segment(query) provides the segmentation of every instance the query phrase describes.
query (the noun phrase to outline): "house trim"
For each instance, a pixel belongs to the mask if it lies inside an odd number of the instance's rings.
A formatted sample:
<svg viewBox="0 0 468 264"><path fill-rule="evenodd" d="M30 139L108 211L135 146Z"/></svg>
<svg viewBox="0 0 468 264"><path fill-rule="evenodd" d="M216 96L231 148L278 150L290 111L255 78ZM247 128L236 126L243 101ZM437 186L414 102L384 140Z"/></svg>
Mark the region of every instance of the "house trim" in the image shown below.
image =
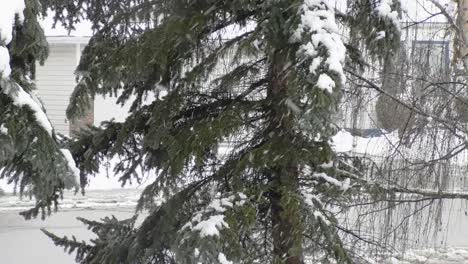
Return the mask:
<svg viewBox="0 0 468 264"><path fill-rule="evenodd" d="M75 36L47 36L47 40L49 44L88 44L89 41L91 37L87 36L79 36L81 37Z"/></svg>

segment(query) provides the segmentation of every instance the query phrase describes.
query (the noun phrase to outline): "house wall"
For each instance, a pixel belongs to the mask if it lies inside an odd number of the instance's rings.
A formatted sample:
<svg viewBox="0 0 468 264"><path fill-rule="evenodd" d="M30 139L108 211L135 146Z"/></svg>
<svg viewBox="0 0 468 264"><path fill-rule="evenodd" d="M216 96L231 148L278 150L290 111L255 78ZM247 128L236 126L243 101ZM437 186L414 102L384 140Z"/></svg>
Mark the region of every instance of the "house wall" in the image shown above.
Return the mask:
<svg viewBox="0 0 468 264"><path fill-rule="evenodd" d="M69 99L76 85L74 72L79 62L81 54L90 37L82 37L58 36L48 38L49 44L49 56L44 65L37 65L36 74L37 93L42 101L49 117L56 131L62 134L69 136L87 125L94 125L98 126L104 121L113 119L117 121L123 121L128 114L129 105L123 107L116 105L116 98L108 97L96 96L94 103L87 116L73 122L67 119L66 112L69 103Z"/></svg>
<svg viewBox="0 0 468 264"><path fill-rule="evenodd" d="M82 51L89 39L85 37L70 37L49 37L49 56L44 65L37 65L36 70L36 75L37 93L41 99L48 115L56 131L62 134L69 136L84 126L94 124L94 107L91 108L87 116L72 122L66 118L66 110L68 106L70 97L76 85L74 72L79 62Z"/></svg>
<svg viewBox="0 0 468 264"><path fill-rule="evenodd" d="M36 83L38 88L37 92L45 107L48 115L56 131L69 136L70 124L66 117L65 112L69 102L69 98L74 89L75 83L74 71L77 65L76 52L76 45L71 43L69 44L56 44L52 43L50 46L50 52L48 58L43 66L38 65L36 69Z"/></svg>

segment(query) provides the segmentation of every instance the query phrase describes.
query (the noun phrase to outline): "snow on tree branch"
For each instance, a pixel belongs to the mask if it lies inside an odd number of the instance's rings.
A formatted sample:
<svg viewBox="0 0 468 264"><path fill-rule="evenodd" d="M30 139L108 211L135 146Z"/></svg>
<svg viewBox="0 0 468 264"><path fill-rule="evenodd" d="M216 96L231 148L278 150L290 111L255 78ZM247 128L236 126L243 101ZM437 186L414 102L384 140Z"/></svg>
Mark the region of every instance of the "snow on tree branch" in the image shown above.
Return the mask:
<svg viewBox="0 0 468 264"><path fill-rule="evenodd" d="M221 264L233 264L233 262L228 260L224 254L225 253L219 253L218 255L218 259Z"/></svg>
<svg viewBox="0 0 468 264"><path fill-rule="evenodd" d="M6 47L12 40L12 33L15 21L18 17L19 22L23 22L24 18L23 11L25 7L24 0L13 0L2 3L2 7L0 10L0 71L2 92L7 95L12 99L14 104L20 107L27 106L33 111L39 125L43 127L46 132L50 135L52 135L53 128L43 109L43 106L28 93L19 85L15 82L10 80L11 69L10 64L10 55L8 50Z"/></svg>
<svg viewBox="0 0 468 264"><path fill-rule="evenodd" d="M386 19L390 20L395 27L399 29L400 28L399 15L399 14L393 6L400 5L400 1L398 0L381 0L377 5L375 9L377 15L384 19Z"/></svg>
<svg viewBox="0 0 468 264"><path fill-rule="evenodd" d="M0 46L0 76L9 76L11 72L10 63L9 65L10 58L9 53L6 47L2 46Z"/></svg>
<svg viewBox="0 0 468 264"><path fill-rule="evenodd" d="M15 22L15 18L17 17L21 23L24 19L23 12L25 5L24 0L9 0L7 1L3 1L0 10L0 42L4 42L2 44L6 45L11 42L12 36L13 26Z"/></svg>
<svg viewBox="0 0 468 264"><path fill-rule="evenodd" d="M14 104L20 107L27 106L34 112L34 115L39 125L51 136L53 132L53 127L44 111L42 106L36 102L31 95L27 93L24 89L15 82L11 81L7 79L2 79L0 82L2 88L2 92L7 95L12 99Z"/></svg>
<svg viewBox="0 0 468 264"><path fill-rule="evenodd" d="M9 64L10 58L9 53L6 47L12 40L12 36L13 26L15 22L17 16L20 22L24 20L23 11L25 7L24 0L11 0L9 1L5 1L0 9L0 75L4 77L8 77L11 73L11 69Z"/></svg>
<svg viewBox="0 0 468 264"><path fill-rule="evenodd" d="M220 197L213 199L209 205L203 210L199 212L187 223L180 230L193 230L199 232L200 237L215 236L219 236L219 231L225 228L229 228L229 225L224 221L225 215L223 214L228 208L232 208L235 206L241 206L244 204L247 197L242 193L238 193L237 195L230 195L229 197L221 198ZM207 217L206 218L206 214L213 214Z"/></svg>
<svg viewBox="0 0 468 264"><path fill-rule="evenodd" d="M24 16L23 12L26 7L24 0L9 0L2 2L0 10L0 82L1 92L8 96L13 102L13 104L19 107L28 107L33 113L38 125L44 129L49 136L53 137L53 127L44 110L42 103L31 93L29 93L14 80L10 77L12 70L10 64L10 54L7 45L13 40L13 31L15 23L24 23ZM65 149L61 149L62 154L67 162L68 167L75 177L79 177L79 172L69 151ZM27 75L25 79L29 79ZM7 131L5 128L3 131Z"/></svg>
<svg viewBox="0 0 468 264"><path fill-rule="evenodd" d="M346 49L339 34L338 26L335 20L335 12L332 6L333 1L325 0L305 0L300 9L301 17L299 25L293 35L293 42L303 42L298 53L305 59L313 59L309 67L309 72L316 81L316 87L331 93L335 87L344 85L345 78L343 69L346 53ZM321 51L325 48L325 54Z"/></svg>
<svg viewBox="0 0 468 264"><path fill-rule="evenodd" d="M80 170L78 169L71 153L68 149L60 149L60 150L65 158L67 162L67 164L69 168L75 177L75 179L79 179L80 175Z"/></svg>

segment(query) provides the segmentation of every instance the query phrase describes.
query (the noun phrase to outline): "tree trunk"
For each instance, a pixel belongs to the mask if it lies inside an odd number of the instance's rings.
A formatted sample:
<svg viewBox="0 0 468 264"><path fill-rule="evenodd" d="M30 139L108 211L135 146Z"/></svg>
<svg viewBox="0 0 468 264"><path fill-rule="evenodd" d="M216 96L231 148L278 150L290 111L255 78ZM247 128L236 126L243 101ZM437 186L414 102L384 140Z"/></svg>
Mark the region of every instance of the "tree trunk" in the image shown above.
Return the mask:
<svg viewBox="0 0 468 264"><path fill-rule="evenodd" d="M270 194L271 206L271 220L273 228L272 234L273 238L273 249L275 257L275 263L296 264L303 264L302 247L302 229L298 220L300 217L296 201L287 201L297 188L293 185L285 184L281 180L273 183L273 189ZM297 173L286 173L279 176L279 178L284 178L288 177L291 179L285 179L291 182L291 180L297 179Z"/></svg>
<svg viewBox="0 0 468 264"><path fill-rule="evenodd" d="M467 67L468 65L468 0L458 0L458 20L457 22L459 30L460 30L459 35L459 48L460 54L459 54L461 57L465 67Z"/></svg>
<svg viewBox="0 0 468 264"><path fill-rule="evenodd" d="M301 226L298 200L294 198L298 191L298 177L299 171L293 159L281 164L271 169L271 186L269 196L271 204L271 217L274 259L274 263L279 264L303 264L302 247L302 230ZM268 97L270 104L270 122L268 131L273 134L272 139L277 144L279 144L285 148L289 147L294 136L293 125L294 120L293 112L286 106L285 101L288 96L288 92L287 79L283 70L288 60L287 55L281 52L276 52L271 61L269 73L270 83L268 90Z"/></svg>

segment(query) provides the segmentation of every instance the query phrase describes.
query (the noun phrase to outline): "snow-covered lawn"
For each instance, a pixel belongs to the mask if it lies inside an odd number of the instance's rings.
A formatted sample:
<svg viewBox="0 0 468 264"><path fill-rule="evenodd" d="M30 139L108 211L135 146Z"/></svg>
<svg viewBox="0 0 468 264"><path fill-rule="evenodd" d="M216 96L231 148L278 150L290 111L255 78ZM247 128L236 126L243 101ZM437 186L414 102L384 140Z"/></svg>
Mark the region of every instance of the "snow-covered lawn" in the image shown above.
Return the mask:
<svg viewBox="0 0 468 264"><path fill-rule="evenodd" d="M385 263L392 264L464 264L468 263L468 248L444 248L436 250L432 249L416 250L407 252L403 255L393 257L386 260Z"/></svg>
<svg viewBox="0 0 468 264"><path fill-rule="evenodd" d="M39 229L44 228L60 236L70 236L75 235L77 239L87 241L95 236L80 222L75 217L82 217L94 220L98 220L108 216L114 215L119 219L125 219L133 216L135 206L142 189L118 189L116 190L92 190L87 192L85 197L80 194L75 195L71 192L66 192L60 204L59 212L53 214L44 221L40 219L25 221L18 213L23 210L31 207L35 202L26 198L22 199L11 194L0 198L0 263L13 264L45 263L50 264L70 264L75 263L73 255L69 255L61 248L54 246L52 241L43 234Z"/></svg>
<svg viewBox="0 0 468 264"><path fill-rule="evenodd" d="M142 189L118 189L116 190L93 190L87 191L85 196L78 194L75 195L72 191L65 192L63 200L60 200L59 209L82 208L118 208L122 207L131 208L135 207L139 198ZM34 201L26 197L22 199L9 193L8 195L0 198L0 211L16 211L28 209L34 206Z"/></svg>
<svg viewBox="0 0 468 264"><path fill-rule="evenodd" d="M61 248L55 247L51 241L39 230L44 227L58 235L76 236L80 240L88 240L94 236L75 217L82 217L97 220L106 216L115 215L119 220L131 217L142 189L118 189L116 190L90 190L84 197L80 194L75 195L71 192L66 193L61 203L59 212L54 214L45 221L38 219L27 221L18 215L19 211L28 208L33 205L33 201L16 197L11 195L0 197L0 249L9 249L0 251L0 263L17 264L44 263L53 264L70 264L75 262L73 256L67 255ZM447 242L437 250L433 249L409 250L403 254L398 254L373 263L381 264L468 264L468 217L465 213L466 204L454 202L450 207L450 214L446 216L451 219L450 225L444 225L443 230Z"/></svg>
<svg viewBox="0 0 468 264"><path fill-rule="evenodd" d="M29 264L33 263L48 264L75 264L74 255L69 255L63 251L63 249L55 246L52 241L41 232L39 228L44 228L60 236L66 235L70 237L74 235L80 240L88 240L94 236L83 224L76 219L76 217L84 217L89 219L98 220L107 216L114 215L119 219L125 219L133 216L133 208L83 208L67 209L63 210L44 221L37 219L26 221L18 215L18 211L9 210L5 211L0 211L0 263L5 264Z"/></svg>

